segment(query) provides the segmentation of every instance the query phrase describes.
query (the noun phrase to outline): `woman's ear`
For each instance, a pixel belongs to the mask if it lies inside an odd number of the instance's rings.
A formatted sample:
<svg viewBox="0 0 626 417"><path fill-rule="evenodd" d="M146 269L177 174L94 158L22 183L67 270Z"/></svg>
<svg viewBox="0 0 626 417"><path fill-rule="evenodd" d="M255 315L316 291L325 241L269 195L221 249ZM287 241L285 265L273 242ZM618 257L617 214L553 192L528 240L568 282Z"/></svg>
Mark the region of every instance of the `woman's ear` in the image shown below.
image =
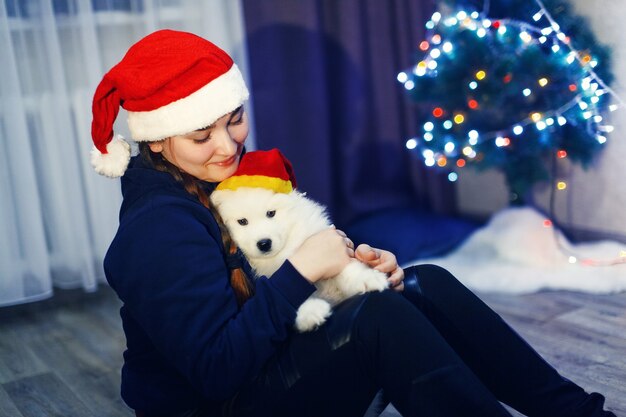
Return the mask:
<svg viewBox="0 0 626 417"><path fill-rule="evenodd" d="M149 145L151 151L155 153L159 153L163 151L163 141L161 140L162 141L150 142L148 143L148 147Z"/></svg>

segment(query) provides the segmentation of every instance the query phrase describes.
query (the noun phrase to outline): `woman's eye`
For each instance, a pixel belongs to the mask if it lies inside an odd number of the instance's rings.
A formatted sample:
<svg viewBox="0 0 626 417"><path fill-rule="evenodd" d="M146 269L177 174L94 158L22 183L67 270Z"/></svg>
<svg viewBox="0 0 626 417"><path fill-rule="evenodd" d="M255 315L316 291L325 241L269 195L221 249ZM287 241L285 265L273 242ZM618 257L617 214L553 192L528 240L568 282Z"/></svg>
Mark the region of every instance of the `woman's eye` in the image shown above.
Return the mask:
<svg viewBox="0 0 626 417"><path fill-rule="evenodd" d="M274 217L276 212L275 210L271 210L266 212L266 216L269 218L273 218Z"/></svg>
<svg viewBox="0 0 626 417"><path fill-rule="evenodd" d="M243 121L243 115L241 115L235 120L231 120L229 123L229 125L238 125L242 123Z"/></svg>
<svg viewBox="0 0 626 417"><path fill-rule="evenodd" d="M242 219L238 219L237 221L239 224L240 225L244 226L248 224L248 220L245 218L240 218Z"/></svg>
<svg viewBox="0 0 626 417"><path fill-rule="evenodd" d="M199 144L206 143L210 138L210 136L207 136L207 137L200 139L194 139L194 143Z"/></svg>

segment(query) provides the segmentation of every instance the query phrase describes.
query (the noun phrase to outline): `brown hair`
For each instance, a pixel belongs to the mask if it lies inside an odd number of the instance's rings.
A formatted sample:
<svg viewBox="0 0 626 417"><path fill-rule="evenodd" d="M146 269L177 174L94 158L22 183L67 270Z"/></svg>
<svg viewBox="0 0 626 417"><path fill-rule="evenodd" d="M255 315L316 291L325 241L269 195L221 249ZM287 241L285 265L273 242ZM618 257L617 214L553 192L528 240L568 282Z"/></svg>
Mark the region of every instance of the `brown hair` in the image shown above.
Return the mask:
<svg viewBox="0 0 626 417"><path fill-rule="evenodd" d="M210 195L202 186L200 180L193 176L181 170L176 166L164 158L160 152L152 152L148 143L142 141L139 145L140 155L146 162L159 171L166 172L173 176L175 180L182 184L187 192L197 197L201 204L211 211L220 228L222 242L228 256L236 256L237 248L222 220L216 210L212 207L209 196ZM230 283L235 293L239 306L242 306L246 300L250 298L253 293L253 289L242 267L231 269Z"/></svg>

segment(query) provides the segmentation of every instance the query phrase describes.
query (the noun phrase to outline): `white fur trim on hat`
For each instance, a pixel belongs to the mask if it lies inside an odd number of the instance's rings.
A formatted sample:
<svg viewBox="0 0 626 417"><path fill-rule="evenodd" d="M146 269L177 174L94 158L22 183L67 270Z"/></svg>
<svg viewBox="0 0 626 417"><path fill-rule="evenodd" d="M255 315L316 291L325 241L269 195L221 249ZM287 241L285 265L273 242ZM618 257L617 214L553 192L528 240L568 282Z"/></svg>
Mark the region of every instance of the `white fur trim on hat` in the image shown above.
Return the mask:
<svg viewBox="0 0 626 417"><path fill-rule="evenodd" d="M221 117L237 108L247 100L249 94L242 76L237 66L234 63L228 71L188 96L151 111L137 112L128 111L128 124L133 140L138 141L157 141L175 135L184 134L210 125Z"/></svg>
<svg viewBox="0 0 626 417"><path fill-rule="evenodd" d="M94 146L91 152L91 164L99 174L112 178L122 177L129 163L131 153L129 143L127 143L121 135L116 135L107 145L107 153L103 154Z"/></svg>

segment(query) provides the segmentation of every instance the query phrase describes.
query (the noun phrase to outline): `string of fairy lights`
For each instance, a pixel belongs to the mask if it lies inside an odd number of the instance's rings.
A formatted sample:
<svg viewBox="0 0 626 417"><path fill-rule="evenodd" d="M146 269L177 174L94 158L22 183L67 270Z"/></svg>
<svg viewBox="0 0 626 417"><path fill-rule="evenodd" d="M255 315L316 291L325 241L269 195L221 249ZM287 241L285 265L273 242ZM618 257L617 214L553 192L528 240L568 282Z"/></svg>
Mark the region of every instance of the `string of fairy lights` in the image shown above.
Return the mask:
<svg viewBox="0 0 626 417"><path fill-rule="evenodd" d="M534 0L538 9L533 16L533 23L507 18L493 20L489 18L489 0L485 0L483 12L459 10L447 17L436 11L426 23L427 40L422 41L418 47L426 56L411 69L398 73L397 80L409 91L416 87L412 77L437 76L439 59L454 52L455 46L451 41L443 38L437 31L438 25L472 31L479 38L490 36L504 36L510 29L518 33L523 46L534 45L549 46L552 53L562 55L568 65L578 64L583 72L581 79L567 86L574 97L555 109L531 112L527 116L505 128L484 132L469 130L463 146L453 141L446 142L441 152L419 144L432 142L437 131L449 131L456 125L462 125L467 119L461 111L444 118L445 109L436 106L431 112L435 119L424 123L422 137L407 139L406 148L414 150L419 147L426 166L449 167L452 160L457 168L462 168L480 155L475 148L488 141L492 141L498 147L507 147L527 129L535 128L540 131L574 122L578 127L582 121L586 130L601 146L607 142L607 135L615 130L602 114L601 102L608 93L614 102L607 107L610 112L626 107L626 103L620 97L595 71L598 61L588 52L575 49L569 37L551 15L541 0ZM572 252L557 239L558 245L570 263L591 266L608 266L626 263L626 250L622 250L616 258L605 260L591 259ZM567 189L567 181L554 176L550 199L550 216L555 219L554 206L557 192ZM488 70L478 68L467 86L470 91L477 89L482 81L489 77ZM537 78L535 87L524 86L520 92L525 97L531 96L535 89L545 88L552 81L547 77ZM568 158L567 152L561 149L556 152L555 160ZM476 109L480 104L471 98L466 104L469 109ZM448 175L448 180L454 182L459 178L457 172L451 171ZM545 219L544 227L554 227L552 220Z"/></svg>

